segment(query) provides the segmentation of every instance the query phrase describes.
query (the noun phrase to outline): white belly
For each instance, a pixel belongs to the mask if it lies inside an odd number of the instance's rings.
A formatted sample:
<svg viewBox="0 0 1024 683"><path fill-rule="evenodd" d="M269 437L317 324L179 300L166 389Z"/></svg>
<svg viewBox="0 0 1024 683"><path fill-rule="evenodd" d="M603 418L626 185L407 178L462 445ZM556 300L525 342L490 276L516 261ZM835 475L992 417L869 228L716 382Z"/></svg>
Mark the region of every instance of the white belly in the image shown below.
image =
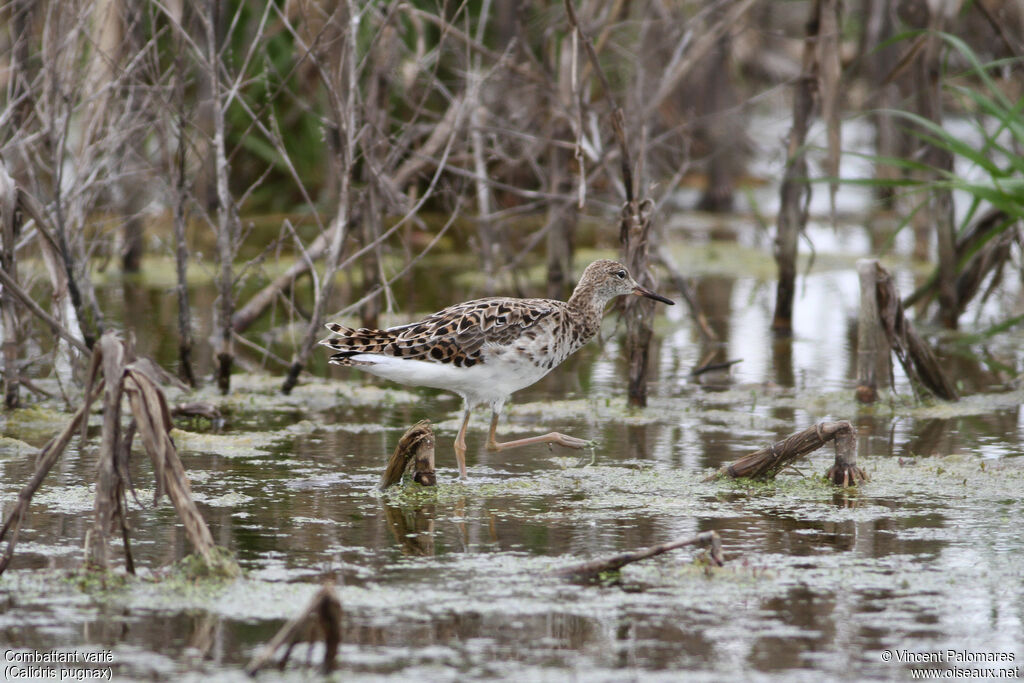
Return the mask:
<svg viewBox="0 0 1024 683"><path fill-rule="evenodd" d="M508 354L498 357L491 357L485 362L476 364L471 367L458 367L451 363L439 363L372 354L359 354L351 358L360 369L376 376L407 385L431 387L451 391L463 397L470 405L487 404L500 407L511 393L531 385L547 374L550 370L523 359L510 358Z"/></svg>

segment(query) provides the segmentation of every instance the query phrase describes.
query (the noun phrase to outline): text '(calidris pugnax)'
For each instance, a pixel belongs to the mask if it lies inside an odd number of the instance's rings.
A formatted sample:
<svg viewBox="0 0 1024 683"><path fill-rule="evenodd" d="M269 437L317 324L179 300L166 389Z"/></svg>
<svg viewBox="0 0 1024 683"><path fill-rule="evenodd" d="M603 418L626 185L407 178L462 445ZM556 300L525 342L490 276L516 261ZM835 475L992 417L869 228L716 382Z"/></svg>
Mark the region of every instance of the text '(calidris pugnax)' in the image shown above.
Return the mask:
<svg viewBox="0 0 1024 683"><path fill-rule="evenodd" d="M335 335L320 342L333 350L330 363L355 367L380 377L404 384L444 389L462 396L464 403L463 420L454 446L462 479L466 480L466 432L471 409L485 403L493 410L487 447L494 452L537 443L552 443L571 448L584 448L589 442L556 432L502 443L496 440L496 427L502 407L512 393L538 381L597 334L608 301L621 295L634 294L672 305L672 301L639 285L621 264L611 260L598 260L587 266L569 301L492 297L452 305L417 322L384 329L351 329L333 322L326 326Z"/></svg>

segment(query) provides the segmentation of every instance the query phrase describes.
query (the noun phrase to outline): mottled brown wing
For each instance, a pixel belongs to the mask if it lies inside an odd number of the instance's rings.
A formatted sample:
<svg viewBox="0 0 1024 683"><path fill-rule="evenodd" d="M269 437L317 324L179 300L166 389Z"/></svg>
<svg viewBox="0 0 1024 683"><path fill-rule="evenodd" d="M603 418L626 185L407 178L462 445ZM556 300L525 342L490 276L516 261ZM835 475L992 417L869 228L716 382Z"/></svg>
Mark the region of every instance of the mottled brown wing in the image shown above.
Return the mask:
<svg viewBox="0 0 1024 683"><path fill-rule="evenodd" d="M361 353L372 353L469 367L480 361L481 351L486 344L511 344L557 310L555 302L541 299L521 299L487 298L455 305L433 314L419 322L383 330L361 329L354 330L330 323L327 328L339 336L321 342L337 351L330 359L336 363L349 364L346 359Z"/></svg>

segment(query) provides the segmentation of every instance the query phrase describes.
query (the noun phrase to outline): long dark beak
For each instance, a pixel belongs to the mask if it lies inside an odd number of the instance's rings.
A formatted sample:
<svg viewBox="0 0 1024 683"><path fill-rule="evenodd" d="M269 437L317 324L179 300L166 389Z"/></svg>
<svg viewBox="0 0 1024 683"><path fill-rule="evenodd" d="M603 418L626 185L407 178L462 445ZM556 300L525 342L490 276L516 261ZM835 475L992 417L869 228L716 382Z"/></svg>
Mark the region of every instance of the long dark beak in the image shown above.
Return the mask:
<svg viewBox="0 0 1024 683"><path fill-rule="evenodd" d="M669 299L643 287L637 284L633 291L633 295L642 296L670 305L674 305L675 302Z"/></svg>

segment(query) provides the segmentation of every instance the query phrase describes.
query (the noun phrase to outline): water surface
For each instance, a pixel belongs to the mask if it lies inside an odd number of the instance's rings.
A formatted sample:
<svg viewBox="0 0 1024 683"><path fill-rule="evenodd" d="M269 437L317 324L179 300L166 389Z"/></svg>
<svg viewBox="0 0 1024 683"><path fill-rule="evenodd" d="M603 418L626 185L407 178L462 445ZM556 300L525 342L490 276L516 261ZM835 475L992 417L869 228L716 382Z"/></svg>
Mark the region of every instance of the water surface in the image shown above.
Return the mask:
<svg viewBox="0 0 1024 683"><path fill-rule="evenodd" d="M649 409L625 407L625 373L611 315L599 343L591 344L538 384L516 395L500 429L509 438L556 430L597 441L583 456L542 446L495 455L483 451L488 414L474 414L470 435L470 484L458 485L451 445L458 427L458 399L438 391L406 389L321 363L290 398L275 393L279 379L259 374L259 356L242 358L257 374L239 374L226 401L206 387L200 397L222 403L228 419L220 430L185 422L175 435L197 499L217 543L233 550L247 575L237 582L187 585L154 577L190 550L168 502L152 509L152 469L141 452L132 465L141 506L131 502L132 545L142 578L98 590L61 577L81 562L81 544L91 523L95 441L69 448L34 501L14 562L0 581L0 644L5 650L110 649L119 678L244 680L243 665L328 577L336 582L344 610L339 679L448 680L680 680L838 680L907 679L909 664L882 661L885 650L1003 652L1024 659L1024 533L1018 523L1024 513L1024 429L1015 379L1024 363L1019 334L1009 333L959 355L945 352L965 393L984 393L955 407L919 405L900 371L894 397L870 409L852 402L857 282L852 259L864 244L856 229L816 228L817 265L800 283L793 338L774 340L768 332L774 295L770 263L737 266L733 257L743 249L766 252L742 221L722 232L699 225L673 227L677 256L696 277L697 296L720 340L705 344L681 306L665 310L658 321ZM873 479L859 491L834 489L818 480L832 458L827 448L767 486L702 481L713 468L804 427L828 419L850 419L858 426L858 457ZM707 572L687 549L627 568L616 586L577 586L547 573L564 565L715 529L725 542L726 568ZM436 424L439 490L391 497L373 491L386 457L405 428L426 416ZM117 318L147 321L135 329L140 349L172 364L174 319L163 288L111 279L102 290ZM3 416L3 435L23 441L0 445L0 494L6 512L33 470L32 454L67 418L45 407ZM397 290L410 309L426 311L478 293L471 283L428 294L430 260L416 278ZM743 360L728 372L694 379L689 372L706 361ZM919 272L908 263L897 269L901 286L911 287ZM982 307L967 326L982 330L993 313ZM198 307L212 295L197 285ZM304 677L302 665L286 675Z"/></svg>

